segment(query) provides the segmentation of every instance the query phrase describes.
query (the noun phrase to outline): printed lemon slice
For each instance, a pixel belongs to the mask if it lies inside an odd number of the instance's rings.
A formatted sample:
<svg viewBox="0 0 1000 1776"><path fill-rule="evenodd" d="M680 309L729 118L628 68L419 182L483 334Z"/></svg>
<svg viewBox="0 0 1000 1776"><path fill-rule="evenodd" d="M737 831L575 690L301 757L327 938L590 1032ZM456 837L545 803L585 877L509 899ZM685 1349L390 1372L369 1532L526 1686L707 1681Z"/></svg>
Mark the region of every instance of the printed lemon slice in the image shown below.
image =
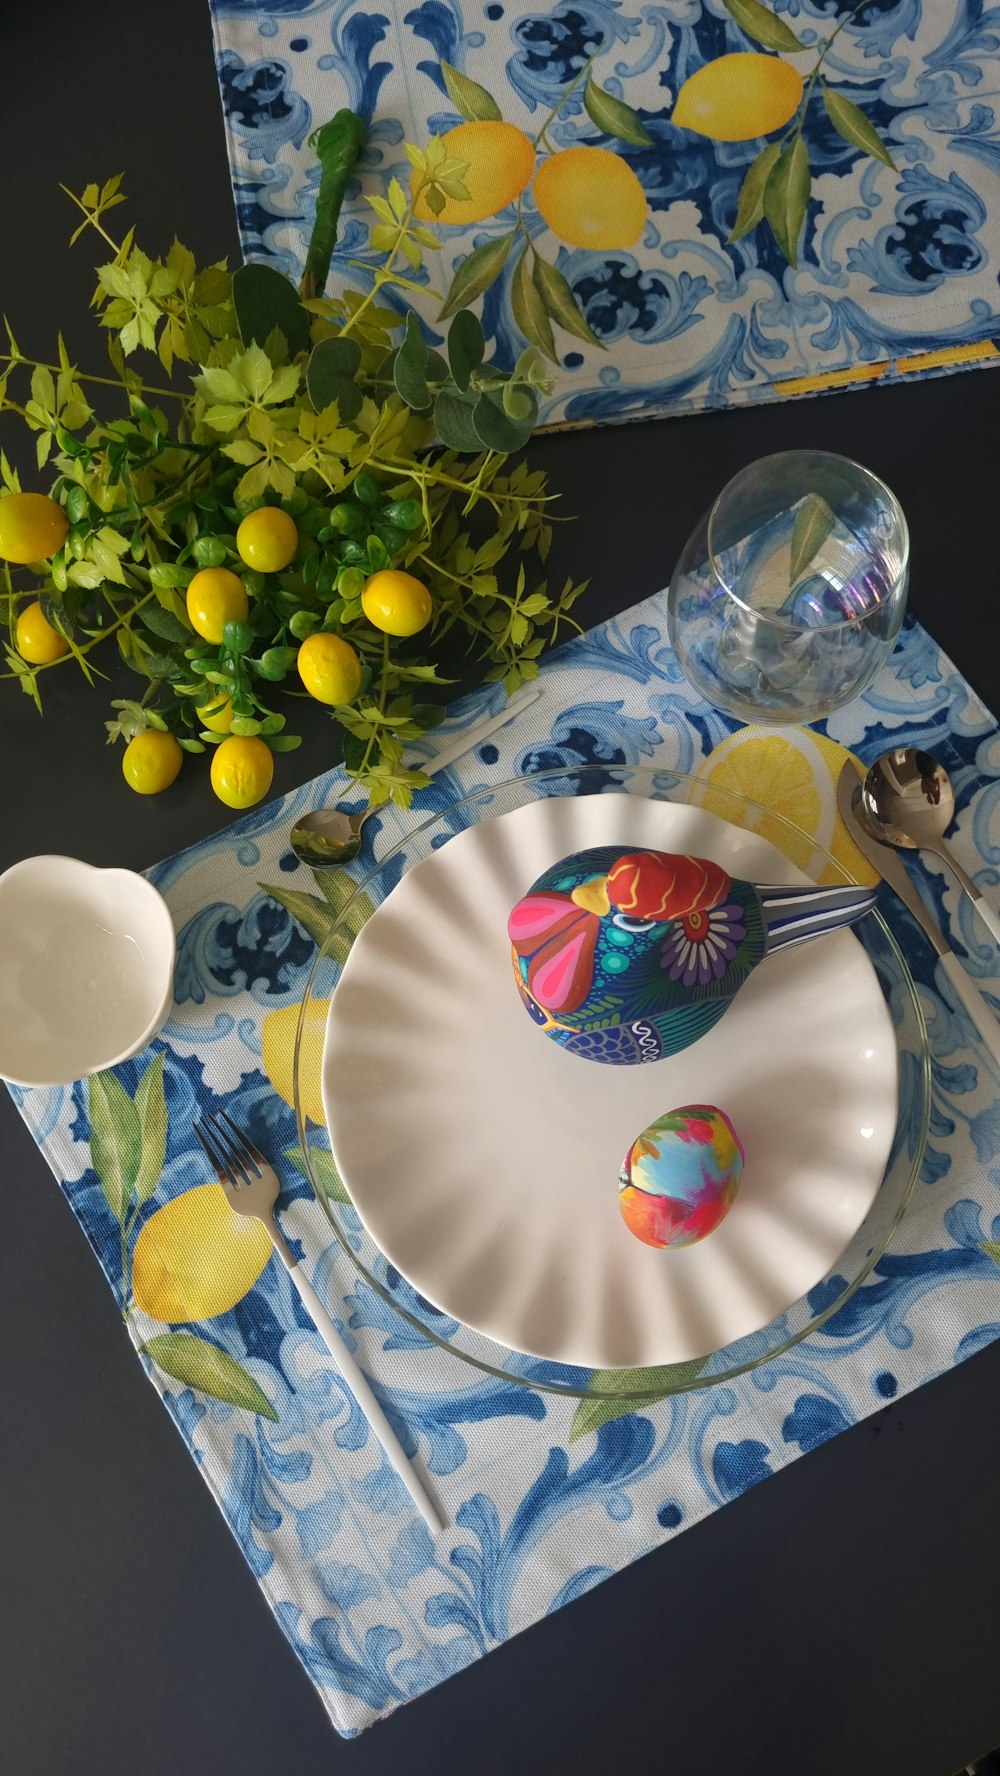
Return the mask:
<svg viewBox="0 0 1000 1776"><path fill-rule="evenodd" d="M816 840L855 881L873 886L879 878L844 827L837 810L836 789L842 764L854 755L827 736L799 728L780 731L748 727L725 739L706 759L696 774L698 803L708 811L750 827L790 858L793 863L821 883L836 883L842 879L832 867L818 858L809 838ZM737 808L725 792L734 791L764 805L768 811L758 815ZM783 816L810 838L794 835L775 815Z"/></svg>

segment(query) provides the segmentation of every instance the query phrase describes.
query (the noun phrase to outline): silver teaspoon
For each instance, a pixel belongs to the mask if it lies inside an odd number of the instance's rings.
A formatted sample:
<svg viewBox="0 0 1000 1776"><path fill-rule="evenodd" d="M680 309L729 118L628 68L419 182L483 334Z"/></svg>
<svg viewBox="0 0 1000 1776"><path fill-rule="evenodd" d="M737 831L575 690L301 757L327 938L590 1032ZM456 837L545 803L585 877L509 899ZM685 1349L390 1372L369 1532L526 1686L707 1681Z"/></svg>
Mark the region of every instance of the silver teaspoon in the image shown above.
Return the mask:
<svg viewBox="0 0 1000 1776"><path fill-rule="evenodd" d="M930 754L911 747L889 750L870 767L861 789L865 818L877 838L898 848L928 850L944 859L994 939L1000 944L1000 917L945 843L943 836L954 819L956 797L946 768Z"/></svg>
<svg viewBox="0 0 1000 1776"><path fill-rule="evenodd" d="M374 810L350 812L334 807L302 814L291 829L290 846L299 861L316 870L342 866L352 861L361 851L363 825ZM459 735L430 759L419 764L428 775L433 775L470 751L506 725L541 696L541 685L535 685L515 697L496 715Z"/></svg>

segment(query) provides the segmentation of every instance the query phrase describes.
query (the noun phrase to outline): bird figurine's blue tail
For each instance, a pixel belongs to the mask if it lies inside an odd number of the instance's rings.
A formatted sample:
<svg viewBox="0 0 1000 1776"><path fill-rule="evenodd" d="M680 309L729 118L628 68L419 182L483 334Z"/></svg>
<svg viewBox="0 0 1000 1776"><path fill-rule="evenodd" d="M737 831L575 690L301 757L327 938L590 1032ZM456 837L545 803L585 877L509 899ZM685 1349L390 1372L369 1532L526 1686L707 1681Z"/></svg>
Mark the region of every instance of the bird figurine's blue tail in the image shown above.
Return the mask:
<svg viewBox="0 0 1000 1776"><path fill-rule="evenodd" d="M758 886L733 878L712 860L648 850L627 852L608 846L577 853L544 872L512 910L508 923L516 985L526 1009L542 1031L575 1055L617 1064L643 1063L679 1052L707 1033L724 1014L736 992L756 966L773 952L850 925L871 909L876 897L868 887Z"/></svg>
<svg viewBox="0 0 1000 1776"><path fill-rule="evenodd" d="M875 906L875 890L852 885L795 887L757 884L755 889L764 917L767 955L816 936L851 925Z"/></svg>

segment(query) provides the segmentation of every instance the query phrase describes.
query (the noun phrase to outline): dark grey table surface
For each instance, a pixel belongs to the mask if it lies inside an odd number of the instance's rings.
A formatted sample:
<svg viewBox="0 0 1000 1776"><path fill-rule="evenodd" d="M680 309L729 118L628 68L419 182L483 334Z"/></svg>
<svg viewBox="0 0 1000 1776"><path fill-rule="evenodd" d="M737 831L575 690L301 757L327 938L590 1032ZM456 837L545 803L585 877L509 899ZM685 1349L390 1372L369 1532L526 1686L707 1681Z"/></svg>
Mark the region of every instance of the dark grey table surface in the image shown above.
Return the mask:
<svg viewBox="0 0 1000 1776"><path fill-rule="evenodd" d="M362 1776L541 1776L542 1771L670 1771L672 1776L944 1776L1000 1740L1000 1543L995 1514L1000 1454L1000 1344L834 1440L351 1744L339 1742L123 1334L110 1290L6 1095L0 1092L0 1769L4 1776L313 1776L336 1770ZM897 490L913 527L912 605L993 709L998 709L996 380L981 371L910 386L542 440L532 448L581 520L560 532L557 568L592 577L583 620L594 623L659 588L698 512L738 466L773 449L815 444L861 457ZM73 217L58 187L124 171L141 240L161 251L176 230L202 260L237 251L205 0L150 7L114 0L3 8L3 102L0 108L0 299L25 349L49 356L60 325L77 360L100 368L104 343L86 312L94 260L88 243L65 251ZM202 773L189 769L166 798L133 798L103 745L103 701L68 670L49 675L44 722L10 685L0 692L0 866L47 848L139 868L217 828L221 814ZM291 787L330 763L330 727L317 709L303 750L282 762L277 789ZM0 422L0 444L20 448L8 422Z"/></svg>

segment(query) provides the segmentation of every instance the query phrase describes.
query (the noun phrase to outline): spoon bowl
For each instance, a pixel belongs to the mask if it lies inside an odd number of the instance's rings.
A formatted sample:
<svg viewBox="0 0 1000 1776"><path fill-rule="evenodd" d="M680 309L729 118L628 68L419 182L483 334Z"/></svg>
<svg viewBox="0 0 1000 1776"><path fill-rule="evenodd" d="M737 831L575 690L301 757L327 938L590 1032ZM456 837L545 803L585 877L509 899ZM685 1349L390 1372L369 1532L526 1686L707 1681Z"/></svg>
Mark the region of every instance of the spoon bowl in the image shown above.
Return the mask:
<svg viewBox="0 0 1000 1776"><path fill-rule="evenodd" d="M865 813L876 836L900 848L935 848L951 824L955 814L955 795L949 776L944 766L929 753L909 747L894 749L882 755L870 768L862 786L862 799Z"/></svg>
<svg viewBox="0 0 1000 1776"><path fill-rule="evenodd" d="M955 816L955 794L946 768L933 756L916 748L897 748L884 753L870 768L861 787L860 816L871 835L881 842L898 848L927 850L943 858L994 939L1000 942L1000 916L985 900L980 890L943 839Z"/></svg>

